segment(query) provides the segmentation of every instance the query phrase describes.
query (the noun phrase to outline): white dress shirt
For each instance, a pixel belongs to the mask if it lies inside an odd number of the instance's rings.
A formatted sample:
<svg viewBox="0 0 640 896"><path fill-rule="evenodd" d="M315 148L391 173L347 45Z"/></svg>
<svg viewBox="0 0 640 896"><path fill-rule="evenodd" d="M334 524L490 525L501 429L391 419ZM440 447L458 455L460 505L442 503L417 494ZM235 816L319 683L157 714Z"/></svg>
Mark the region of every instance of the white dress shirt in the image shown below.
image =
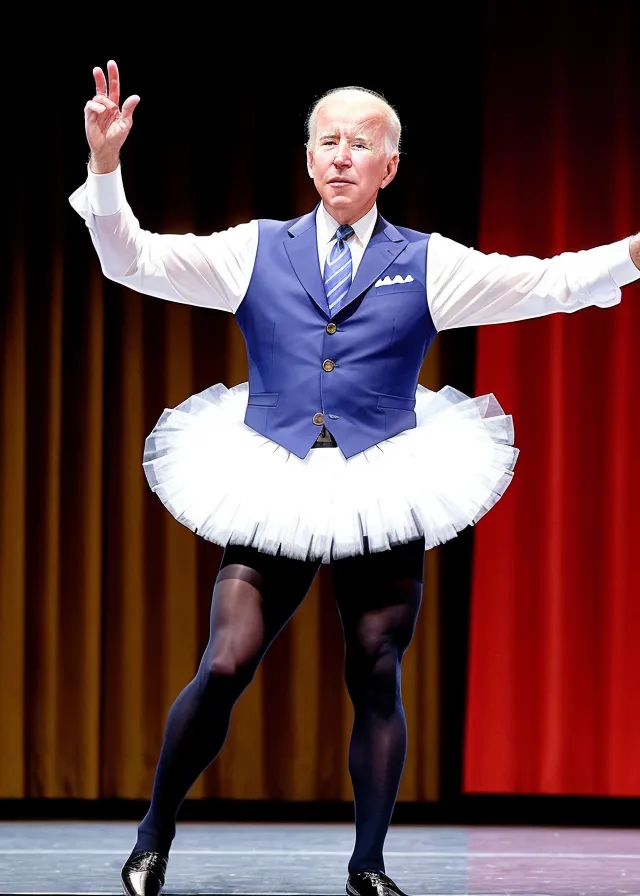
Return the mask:
<svg viewBox="0 0 640 896"><path fill-rule="evenodd" d="M629 238L578 252L565 252L547 259L480 252L433 232L429 242L426 274L428 303L436 330L523 320L557 312L573 312L592 305L607 307L621 302L621 287L640 278L640 271L629 257ZM244 298L251 279L257 251L259 234L257 220L204 236L188 234L158 234L142 229L125 197L120 166L114 172L97 176L89 170L87 180L68 198L72 206L86 221L105 276L141 293L183 303L235 312ZM350 239L354 275L363 255L376 222L377 210L375 206L353 226L356 235ZM316 217L319 265L322 272L329 245L338 225L320 203Z"/></svg>

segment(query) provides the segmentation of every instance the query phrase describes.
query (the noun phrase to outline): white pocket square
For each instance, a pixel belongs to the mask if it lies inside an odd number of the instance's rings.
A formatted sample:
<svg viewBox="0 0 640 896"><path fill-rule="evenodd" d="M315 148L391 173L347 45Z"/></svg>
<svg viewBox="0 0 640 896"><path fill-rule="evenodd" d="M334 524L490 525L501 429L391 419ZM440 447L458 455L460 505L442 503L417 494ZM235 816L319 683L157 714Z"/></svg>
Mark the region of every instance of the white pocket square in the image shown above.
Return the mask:
<svg viewBox="0 0 640 896"><path fill-rule="evenodd" d="M375 287L386 286L397 284L401 284L406 283L413 282L414 279L410 274L403 278L401 275L396 275L392 278L388 275L380 279L375 283Z"/></svg>

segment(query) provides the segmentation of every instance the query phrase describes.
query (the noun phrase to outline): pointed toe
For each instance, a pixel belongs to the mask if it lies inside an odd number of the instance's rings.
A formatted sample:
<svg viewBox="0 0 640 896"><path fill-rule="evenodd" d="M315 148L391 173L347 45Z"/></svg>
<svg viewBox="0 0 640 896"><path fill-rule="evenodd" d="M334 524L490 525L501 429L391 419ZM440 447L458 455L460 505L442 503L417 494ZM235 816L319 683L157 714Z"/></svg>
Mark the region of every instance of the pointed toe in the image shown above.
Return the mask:
<svg viewBox="0 0 640 896"><path fill-rule="evenodd" d="M365 870L350 873L346 885L346 892L347 896L407 896L399 888L392 879L382 872Z"/></svg>
<svg viewBox="0 0 640 896"><path fill-rule="evenodd" d="M167 856L159 852L149 851L134 851L124 865L121 874L124 896L160 896L164 885L167 864L168 860Z"/></svg>

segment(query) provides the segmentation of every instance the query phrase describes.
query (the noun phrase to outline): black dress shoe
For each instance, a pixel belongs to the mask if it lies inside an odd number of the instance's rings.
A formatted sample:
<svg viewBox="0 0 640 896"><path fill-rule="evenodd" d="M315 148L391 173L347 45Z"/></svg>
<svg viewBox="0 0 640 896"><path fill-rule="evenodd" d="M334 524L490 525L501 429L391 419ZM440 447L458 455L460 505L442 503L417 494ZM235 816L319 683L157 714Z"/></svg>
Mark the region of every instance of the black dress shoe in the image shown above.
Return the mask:
<svg viewBox="0 0 640 896"><path fill-rule="evenodd" d="M121 874L123 889L125 896L160 896L164 884L168 858L163 853L152 851L134 851L123 866Z"/></svg>
<svg viewBox="0 0 640 896"><path fill-rule="evenodd" d="M390 878L382 872L365 870L349 874L346 886L346 893L350 896L406 896Z"/></svg>

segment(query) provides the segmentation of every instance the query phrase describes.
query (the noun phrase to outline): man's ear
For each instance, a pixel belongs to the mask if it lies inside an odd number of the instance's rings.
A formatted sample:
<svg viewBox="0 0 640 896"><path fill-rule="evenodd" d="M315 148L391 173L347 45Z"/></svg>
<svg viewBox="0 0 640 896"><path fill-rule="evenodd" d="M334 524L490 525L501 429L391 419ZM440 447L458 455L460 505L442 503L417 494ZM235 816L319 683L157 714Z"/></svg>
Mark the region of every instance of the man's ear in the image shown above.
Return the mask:
<svg viewBox="0 0 640 896"><path fill-rule="evenodd" d="M399 155L396 151L391 157L388 162L385 176L382 181L381 188L383 189L393 181L397 172L399 161Z"/></svg>
<svg viewBox="0 0 640 896"><path fill-rule="evenodd" d="M310 177L313 178L313 164L314 160L313 158L313 154L311 150L307 149L306 153L307 165L307 170Z"/></svg>

